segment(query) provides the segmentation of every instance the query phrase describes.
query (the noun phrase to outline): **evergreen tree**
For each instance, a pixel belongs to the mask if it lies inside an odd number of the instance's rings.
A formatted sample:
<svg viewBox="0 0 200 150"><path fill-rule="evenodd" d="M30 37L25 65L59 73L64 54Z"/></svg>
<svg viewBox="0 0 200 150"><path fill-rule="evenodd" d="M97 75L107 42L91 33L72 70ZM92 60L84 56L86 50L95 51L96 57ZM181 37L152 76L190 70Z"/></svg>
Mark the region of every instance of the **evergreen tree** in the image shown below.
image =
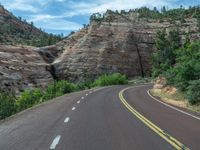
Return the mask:
<svg viewBox="0 0 200 150"><path fill-rule="evenodd" d="M184 47L187 47L190 43L189 33L186 33L184 44Z"/></svg>
<svg viewBox="0 0 200 150"><path fill-rule="evenodd" d="M156 36L156 44L157 52L153 54L153 76L156 76L163 73L168 69L174 65L175 63L175 50L180 47L180 42L179 31L177 30L170 31L168 36L167 37L166 30L162 30L164 31L159 31Z"/></svg>
<svg viewBox="0 0 200 150"><path fill-rule="evenodd" d="M162 14L163 13L166 13L166 7L164 5L161 9Z"/></svg>

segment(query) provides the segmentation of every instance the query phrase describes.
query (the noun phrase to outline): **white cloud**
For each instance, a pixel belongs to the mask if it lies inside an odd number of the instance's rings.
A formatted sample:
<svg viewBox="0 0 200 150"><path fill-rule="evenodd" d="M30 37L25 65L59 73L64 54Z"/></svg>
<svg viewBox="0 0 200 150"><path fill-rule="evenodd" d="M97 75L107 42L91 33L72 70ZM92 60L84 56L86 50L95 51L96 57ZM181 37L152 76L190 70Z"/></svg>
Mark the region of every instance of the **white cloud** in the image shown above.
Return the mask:
<svg viewBox="0 0 200 150"><path fill-rule="evenodd" d="M12 10L16 10L27 11L35 13L38 12L38 8L35 7L27 3L25 2L27 1L21 0L16 0L10 3L5 3L7 9Z"/></svg>
<svg viewBox="0 0 200 150"><path fill-rule="evenodd" d="M55 0L59 2L64 2L66 0Z"/></svg>
<svg viewBox="0 0 200 150"><path fill-rule="evenodd" d="M66 9L66 12L63 14L67 17L70 17L80 15L89 15L96 12L104 12L108 9L115 10L119 10L126 9L124 10L136 8L144 6L153 7L155 6L159 8L165 5L166 6L171 6L171 4L179 0L110 0L112 1L104 0L93 1L87 2L81 1L79 2L71 0L1 0L4 5L10 10L17 10L26 11L34 13L36 13L43 10L43 8L52 2L62 2L67 7L71 9Z"/></svg>
<svg viewBox="0 0 200 150"><path fill-rule="evenodd" d="M35 13L39 12L41 9L43 7L53 0L2 0L2 4L9 10L17 10L30 12Z"/></svg>
<svg viewBox="0 0 200 150"><path fill-rule="evenodd" d="M33 18L29 19L29 21L38 22L46 20L54 19L58 18L62 18L62 16L55 16L47 14L38 14L40 15L35 15L31 17Z"/></svg>
<svg viewBox="0 0 200 150"><path fill-rule="evenodd" d="M50 20L47 20L35 23L38 25L36 26L40 26L42 28L52 30L70 30L68 31L73 30L77 30L82 28L82 25L78 24L79 23L72 22L62 19L54 19Z"/></svg>
<svg viewBox="0 0 200 150"><path fill-rule="evenodd" d="M33 21L36 26L49 30L77 30L83 27L82 26L82 25L75 22L68 21L63 18L63 16L56 16L46 15L47 14L43 15L34 16L32 19L28 20L29 22Z"/></svg>
<svg viewBox="0 0 200 150"><path fill-rule="evenodd" d="M15 10L26 11L27 13L28 18L26 18L29 22L33 21L36 26L48 30L66 30L64 31L73 30L77 30L83 27L78 23L67 20L66 19L70 17L77 16L88 16L92 14L93 13L98 12L102 13L106 11L107 9L116 10L127 10L141 7L145 6L150 7L154 7L155 5L158 9L159 8L165 5L165 6L169 6L171 8L176 6L174 6L179 0L109 0L100 0L96 1L92 0L83 1L65 0L1 0L1 2L5 7L6 8L10 10ZM60 14L57 14L59 13L54 11L59 10Z"/></svg>
<svg viewBox="0 0 200 150"><path fill-rule="evenodd" d="M163 6L167 6L172 7L172 2L176 2L177 0L156 0L114 0L110 1L106 0L101 0L97 2L82 2L78 3L76 2L70 1L70 6L73 11L69 11L65 12L65 15L67 15L71 17L73 16L80 15L89 15L96 12L100 12L100 13L104 12L108 9L115 10L125 10L137 8L145 6L150 7L154 7L155 5L158 9L159 8Z"/></svg>

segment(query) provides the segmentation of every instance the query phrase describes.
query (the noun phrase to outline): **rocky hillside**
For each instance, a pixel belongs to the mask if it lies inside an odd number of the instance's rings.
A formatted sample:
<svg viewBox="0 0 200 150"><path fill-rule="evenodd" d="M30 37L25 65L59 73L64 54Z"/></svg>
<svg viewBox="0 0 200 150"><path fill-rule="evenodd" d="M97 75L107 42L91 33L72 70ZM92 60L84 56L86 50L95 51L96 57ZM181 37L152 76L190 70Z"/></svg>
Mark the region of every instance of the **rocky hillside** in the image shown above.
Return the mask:
<svg viewBox="0 0 200 150"><path fill-rule="evenodd" d="M36 28L33 23L34 22L29 23L25 20L24 20L20 17L18 17L18 18L11 13L7 10L1 5L0 6L0 44L13 45L20 45L18 44L25 45L40 46L44 46L54 44L61 40L63 38L60 36L56 36L52 34L48 34L40 29Z"/></svg>
<svg viewBox="0 0 200 150"><path fill-rule="evenodd" d="M57 44L57 47L62 47L63 51L62 56L58 57L53 61L52 65L54 69L56 78L61 79L68 79L74 81L82 81L88 78L94 78L101 74L108 73L119 72L126 75L130 77L149 74L151 67L151 58L152 54L155 50L155 38L157 31L164 29L168 31L178 28L182 39L182 44L184 41L186 32L189 36L190 40L194 40L199 38L200 36L197 25L197 19L193 18L185 18L184 23L178 20L176 20L173 22L168 19L163 19L161 22L160 19L156 19L140 18L138 13L134 12L127 13L123 14L119 13L115 13L111 11L109 11L101 18L92 19L90 25L72 35L67 39Z"/></svg>
<svg viewBox="0 0 200 150"><path fill-rule="evenodd" d="M0 76L3 86L10 86L10 84L16 84L21 86L21 82L24 87L35 85L42 86L54 80L52 79L64 79L76 82L81 82L93 79L102 74L118 72L126 75L130 78L137 76L149 75L151 68L151 60L152 54L155 50L155 38L157 31L165 29L168 32L172 30L179 30L182 43L184 43L185 35L189 35L190 40L200 39L198 19L186 13L188 15L181 19L172 19L168 17L162 17L163 13L155 12L155 17L140 16L144 13L135 10L133 11L117 13L119 12L107 11L104 15L96 14L92 15L90 24L79 31L71 35L63 41L51 46L37 48L29 47L19 47L1 46L0 48L2 60L0 60L1 72ZM7 84L7 81L13 79L14 76L16 82ZM18 77L20 81L18 84Z"/></svg>
<svg viewBox="0 0 200 150"><path fill-rule="evenodd" d="M25 89L29 89L36 86L39 87L44 87L48 84L52 82L53 82L53 78L51 74L48 70L48 65L38 53L35 49L34 47L20 46L6 46L0 45L0 86L2 89L15 92L17 94Z"/></svg>

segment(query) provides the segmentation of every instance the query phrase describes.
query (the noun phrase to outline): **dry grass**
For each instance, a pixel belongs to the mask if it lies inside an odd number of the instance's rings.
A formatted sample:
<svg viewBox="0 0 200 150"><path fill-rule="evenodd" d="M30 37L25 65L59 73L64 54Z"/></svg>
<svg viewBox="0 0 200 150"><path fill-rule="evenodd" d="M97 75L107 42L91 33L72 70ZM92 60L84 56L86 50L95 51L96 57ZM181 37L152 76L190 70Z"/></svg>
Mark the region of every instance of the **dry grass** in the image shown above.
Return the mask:
<svg viewBox="0 0 200 150"><path fill-rule="evenodd" d="M169 104L183 108L186 108L196 112L200 112L200 105L190 105L187 100L186 98L185 100L185 94L179 91L175 91L172 87L171 90L167 89L163 88L165 89L153 89L150 91L153 96L156 96L161 98L161 100Z"/></svg>

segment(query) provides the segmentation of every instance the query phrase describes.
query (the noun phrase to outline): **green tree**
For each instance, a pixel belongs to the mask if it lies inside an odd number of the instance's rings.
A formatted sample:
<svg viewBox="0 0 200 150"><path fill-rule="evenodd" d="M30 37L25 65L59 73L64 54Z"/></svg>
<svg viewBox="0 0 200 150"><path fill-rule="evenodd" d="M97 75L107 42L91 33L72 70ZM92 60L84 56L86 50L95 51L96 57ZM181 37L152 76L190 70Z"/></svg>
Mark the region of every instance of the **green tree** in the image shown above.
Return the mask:
<svg viewBox="0 0 200 150"><path fill-rule="evenodd" d="M161 9L162 14L163 13L166 13L166 7L164 5Z"/></svg>
<svg viewBox="0 0 200 150"><path fill-rule="evenodd" d="M174 30L169 32L168 37L165 30L161 31L159 31L156 36L156 44L157 52L153 54L153 60L152 58L153 68L153 76L157 76L160 74L162 74L175 64L175 50L179 48L180 44L179 30Z"/></svg>
<svg viewBox="0 0 200 150"><path fill-rule="evenodd" d="M171 85L172 84L179 88L180 90L185 91L187 90L187 88L193 80L197 80L200 79L200 41L196 41L198 42L195 42L177 50L176 51L176 65L168 70L166 76Z"/></svg>
<svg viewBox="0 0 200 150"><path fill-rule="evenodd" d="M197 21L197 25L199 32L200 30L200 16L198 16Z"/></svg>
<svg viewBox="0 0 200 150"><path fill-rule="evenodd" d="M194 80L189 83L189 87L187 89L187 97L188 99L191 104L195 104L200 103L200 79L198 80Z"/></svg>
<svg viewBox="0 0 200 150"><path fill-rule="evenodd" d="M167 58L165 54L168 52L169 46L168 40L166 38L166 30L162 30L164 31L158 31L157 35L156 36L156 46L157 50L153 55L152 63L153 67L153 76L157 76L163 72L167 66L168 65L164 65L167 63L168 56Z"/></svg>
<svg viewBox="0 0 200 150"><path fill-rule="evenodd" d="M189 46L190 42L189 33L186 33L185 37L184 46L185 47Z"/></svg>

